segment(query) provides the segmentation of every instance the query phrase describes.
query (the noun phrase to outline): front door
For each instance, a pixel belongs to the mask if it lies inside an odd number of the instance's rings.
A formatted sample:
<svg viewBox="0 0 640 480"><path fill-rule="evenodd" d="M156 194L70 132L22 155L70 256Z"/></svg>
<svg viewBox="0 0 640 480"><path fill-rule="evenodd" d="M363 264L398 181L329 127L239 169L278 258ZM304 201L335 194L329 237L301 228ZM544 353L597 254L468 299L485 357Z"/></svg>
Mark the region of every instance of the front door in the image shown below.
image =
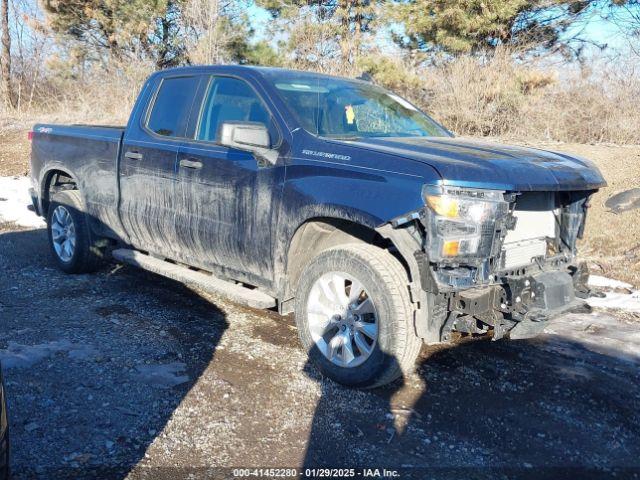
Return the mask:
<svg viewBox="0 0 640 480"><path fill-rule="evenodd" d="M177 237L181 234L175 221L176 217L176 164L179 148L186 135L191 109L196 98L201 77L192 75L164 78L154 91L149 93L151 106L140 125L129 125L123 144L120 169L120 187L121 191L120 212L123 226L129 238L129 242L136 248L172 258L176 253Z"/></svg>
<svg viewBox="0 0 640 480"><path fill-rule="evenodd" d="M276 240L276 228L285 174L281 159L274 165L263 161L249 152L216 145L220 127L224 121L242 121L263 123L268 127L273 148L281 146L281 137L269 109L251 85L235 77L215 76L210 79L198 120L194 128L194 140L185 142L178 152L177 196L180 200L180 224L191 234L183 237L182 248L200 265L228 269L228 276L257 285L273 280L273 247Z"/></svg>

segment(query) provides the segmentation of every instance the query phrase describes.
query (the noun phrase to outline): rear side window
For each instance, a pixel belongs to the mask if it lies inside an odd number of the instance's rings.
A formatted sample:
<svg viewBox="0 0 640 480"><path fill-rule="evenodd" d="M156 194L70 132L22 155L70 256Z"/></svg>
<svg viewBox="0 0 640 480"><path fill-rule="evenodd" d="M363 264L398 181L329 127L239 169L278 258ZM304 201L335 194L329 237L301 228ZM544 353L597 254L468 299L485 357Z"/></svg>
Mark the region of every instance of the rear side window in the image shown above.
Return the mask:
<svg viewBox="0 0 640 480"><path fill-rule="evenodd" d="M241 80L228 77L213 77L204 104L197 133L196 139L215 142L219 137L219 131L222 123L232 121L262 123L269 129L271 145L276 145L279 140L277 128L269 111L250 85Z"/></svg>
<svg viewBox="0 0 640 480"><path fill-rule="evenodd" d="M174 78L167 78L162 81L154 102L153 107L148 119L147 126L150 130L159 135L171 137L184 137L186 130L192 105L196 94L199 78L197 77L178 77Z"/></svg>

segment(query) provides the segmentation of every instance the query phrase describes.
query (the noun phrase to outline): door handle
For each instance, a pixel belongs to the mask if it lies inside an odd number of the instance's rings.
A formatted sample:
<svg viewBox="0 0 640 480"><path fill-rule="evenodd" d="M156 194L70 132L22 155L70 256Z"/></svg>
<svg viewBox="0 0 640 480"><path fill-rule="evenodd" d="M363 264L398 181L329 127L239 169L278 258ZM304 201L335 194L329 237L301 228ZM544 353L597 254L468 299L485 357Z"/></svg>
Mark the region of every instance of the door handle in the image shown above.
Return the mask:
<svg viewBox="0 0 640 480"><path fill-rule="evenodd" d="M180 167L191 169L201 169L203 165L202 162L193 160L185 159L183 159L179 161Z"/></svg>
<svg viewBox="0 0 640 480"><path fill-rule="evenodd" d="M128 151L124 153L125 158L127 158L133 160L142 160L143 156L142 154L137 152L132 151Z"/></svg>

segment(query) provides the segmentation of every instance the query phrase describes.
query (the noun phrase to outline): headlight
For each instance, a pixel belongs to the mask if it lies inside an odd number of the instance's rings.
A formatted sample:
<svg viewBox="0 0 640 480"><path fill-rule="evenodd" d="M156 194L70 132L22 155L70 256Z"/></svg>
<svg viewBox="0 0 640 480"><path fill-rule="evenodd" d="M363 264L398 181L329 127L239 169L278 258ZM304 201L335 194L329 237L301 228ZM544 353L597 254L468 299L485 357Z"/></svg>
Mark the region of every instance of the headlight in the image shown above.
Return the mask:
<svg viewBox="0 0 640 480"><path fill-rule="evenodd" d="M497 228L509 212L509 204L504 198L504 192L491 190L469 189L455 187L424 185L422 194L427 207L424 222L428 235L427 250L431 261L438 262L445 260L459 261L463 259L486 259L499 253L493 251Z"/></svg>

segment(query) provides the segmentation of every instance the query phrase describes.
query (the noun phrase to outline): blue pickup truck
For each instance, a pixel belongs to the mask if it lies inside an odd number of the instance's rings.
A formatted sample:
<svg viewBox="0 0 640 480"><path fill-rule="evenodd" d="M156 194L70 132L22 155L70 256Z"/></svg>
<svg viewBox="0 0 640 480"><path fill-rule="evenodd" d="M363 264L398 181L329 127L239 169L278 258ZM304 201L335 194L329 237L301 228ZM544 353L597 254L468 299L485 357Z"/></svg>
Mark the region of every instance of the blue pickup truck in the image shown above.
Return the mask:
<svg viewBox="0 0 640 480"><path fill-rule="evenodd" d="M372 387L388 383L411 369L423 343L450 342L454 336L467 335L520 338L538 333L549 318L579 307L588 294L586 266L576 260L576 240L582 237L590 196L606 183L592 162L564 154L457 138L402 97L368 82L289 70L239 66L174 68L153 74L144 85L126 127L37 125L32 129L32 198L37 211L47 219L51 251L60 268L69 273L93 271L107 256L224 295L255 308L276 308L283 314L294 312L302 345L322 372L343 385Z"/></svg>

